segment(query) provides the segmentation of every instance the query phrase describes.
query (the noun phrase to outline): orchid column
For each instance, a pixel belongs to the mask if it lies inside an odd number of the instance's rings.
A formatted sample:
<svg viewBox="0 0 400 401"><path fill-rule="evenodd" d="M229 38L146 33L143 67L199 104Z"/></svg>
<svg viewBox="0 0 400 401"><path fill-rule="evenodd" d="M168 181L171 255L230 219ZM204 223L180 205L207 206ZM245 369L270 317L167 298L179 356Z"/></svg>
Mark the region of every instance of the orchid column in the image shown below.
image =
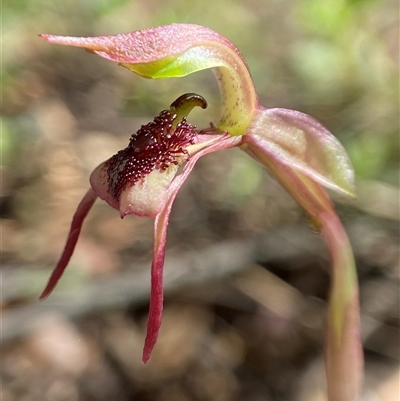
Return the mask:
<svg viewBox="0 0 400 401"><path fill-rule="evenodd" d="M133 135L127 147L96 168L91 177L92 187L82 200L74 217L65 250L41 298L50 294L67 265L78 238L82 222L98 196L120 211L122 217L131 214L155 218L155 238L152 271L152 286L148 327L142 360L146 363L155 345L161 323L163 296L162 275L168 218L176 194L199 158L205 154L238 146L269 169L290 194L309 215L326 239L332 258L331 288L327 320L326 341L326 367L329 401L355 401L361 388L363 362L360 332L357 277L353 255L347 236L323 187L327 187L348 196L354 196L354 173L346 152L334 136L310 116L296 111L283 109L266 109L259 105L251 74L241 54L229 40L210 29L201 26L185 24L174 24L118 35L87 38L40 35L43 39L55 43L79 47L116 62L143 77L157 79L184 76L210 67L217 77L222 93L222 114L219 123L199 130L187 121L187 115L194 106L206 107L205 99L195 94L185 94L174 102L156 118ZM182 165L182 173L178 173L178 167Z"/></svg>

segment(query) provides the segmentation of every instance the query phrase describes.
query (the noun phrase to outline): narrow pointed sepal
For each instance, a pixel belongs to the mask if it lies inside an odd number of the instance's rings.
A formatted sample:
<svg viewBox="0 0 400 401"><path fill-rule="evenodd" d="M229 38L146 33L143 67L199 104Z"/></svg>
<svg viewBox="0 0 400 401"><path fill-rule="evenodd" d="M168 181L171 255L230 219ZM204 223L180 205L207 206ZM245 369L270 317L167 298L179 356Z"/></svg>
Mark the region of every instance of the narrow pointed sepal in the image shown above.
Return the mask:
<svg viewBox="0 0 400 401"><path fill-rule="evenodd" d="M147 332L144 346L142 359L143 363L147 363L156 344L162 320L163 300L163 271L167 230L170 212L175 198L179 190L188 177L199 158L209 153L231 148L240 145L241 137L231 137L227 134L222 134L210 141L210 145L199 149L187 162L183 169L182 173L176 176L172 182L168 192L168 196L162 209L155 219L154 238L154 249L151 273L151 289L149 315L147 326ZM193 145L194 148L200 145Z"/></svg>
<svg viewBox="0 0 400 401"><path fill-rule="evenodd" d="M312 117L298 111L283 109L267 109L260 107L254 117L248 131L244 137L244 142L248 144L248 150L264 154L266 158L300 171L322 185L348 196L355 197L354 172L349 157L341 144L331 133Z"/></svg>
<svg viewBox="0 0 400 401"><path fill-rule="evenodd" d="M161 325L163 306L163 269L165 257L165 250L167 229L169 217L174 197L168 199L164 208L156 217L154 227L154 245L153 258L151 270L151 293L146 336L142 359L143 363L147 363L151 355L153 349L156 343Z"/></svg>
<svg viewBox="0 0 400 401"><path fill-rule="evenodd" d="M80 234L83 222L94 203L97 198L97 194L91 189L89 189L79 204L73 218L70 228L70 230L65 247L61 257L59 261L54 269L44 290L40 296L40 299L44 299L49 296L56 286L70 260L73 253Z"/></svg>

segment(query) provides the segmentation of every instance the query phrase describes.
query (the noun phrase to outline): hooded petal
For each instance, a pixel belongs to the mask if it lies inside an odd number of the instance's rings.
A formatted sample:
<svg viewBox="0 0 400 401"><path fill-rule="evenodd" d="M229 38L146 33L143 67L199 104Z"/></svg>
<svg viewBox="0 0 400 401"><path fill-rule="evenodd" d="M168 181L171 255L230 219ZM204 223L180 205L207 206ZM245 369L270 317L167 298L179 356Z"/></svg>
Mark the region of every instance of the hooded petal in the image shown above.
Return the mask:
<svg viewBox="0 0 400 401"><path fill-rule="evenodd" d="M153 259L151 271L151 291L149 315L147 326L147 332L142 359L145 364L149 360L152 351L156 343L161 324L163 305L163 270L165 255L166 236L169 217L173 202L180 188L183 184L199 158L209 153L234 147L240 143L241 137L230 137L226 134L214 140L214 142L209 146L200 150L189 159L180 175L176 176L172 182L168 192L168 197L162 209L155 219L154 236L154 246ZM194 148L199 145L193 145Z"/></svg>
<svg viewBox="0 0 400 401"><path fill-rule="evenodd" d="M68 238L62 255L53 271L45 288L40 297L40 299L44 299L49 296L54 289L62 275L72 255L79 237L83 222L94 203L97 198L97 194L91 189L89 189L79 204L73 217Z"/></svg>
<svg viewBox="0 0 400 401"><path fill-rule="evenodd" d="M261 150L271 159L300 171L314 180L329 188L346 195L354 196L355 192L354 179L354 172L346 151L338 140L316 120L305 114L297 111L284 109L266 109L260 107L255 115L249 128L244 138L244 142L248 144L250 151L255 147Z"/></svg>
<svg viewBox="0 0 400 401"><path fill-rule="evenodd" d="M143 77L156 79L185 76L204 69L213 68L221 88L223 99L223 108L221 120L218 126L221 130L229 131L230 135L240 135L244 133L257 106L257 97L252 79L247 65L238 49L227 39L209 28L192 24L174 24L111 36L85 37L67 37L44 34L39 36L50 42L71 46L82 47L107 59L118 63Z"/></svg>

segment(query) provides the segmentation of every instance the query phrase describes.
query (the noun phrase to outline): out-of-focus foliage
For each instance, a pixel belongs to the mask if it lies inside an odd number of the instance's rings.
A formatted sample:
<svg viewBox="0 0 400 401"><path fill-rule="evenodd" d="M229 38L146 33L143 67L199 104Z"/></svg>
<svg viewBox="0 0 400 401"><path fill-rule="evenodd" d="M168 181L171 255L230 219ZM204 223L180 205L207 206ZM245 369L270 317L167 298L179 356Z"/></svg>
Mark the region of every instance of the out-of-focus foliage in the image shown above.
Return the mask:
<svg viewBox="0 0 400 401"><path fill-rule="evenodd" d="M397 278L398 232L393 226L398 226L399 145L399 43L398 1L392 0L205 0L196 2L183 0L3 0L1 13L2 25L1 193L2 259L9 272L21 273L18 293L4 303L4 309L12 313L14 306L31 303L40 291L62 247L74 208L88 186L88 176L97 164L125 146L131 133L150 120L184 92L198 92L210 102L207 110L193 112L193 121L201 127L219 118L219 95L213 75L208 70L177 80L154 81L140 79L123 68L77 49L54 46L39 40L38 33L81 36L86 35L107 35L177 22L197 23L208 26L229 38L241 51L248 62L263 106L297 109L314 116L339 138L349 153L355 167L359 192L359 200L337 206L345 222L352 223L357 218L373 219L370 246L357 255L365 310L372 314L387 304L375 294L387 294ZM157 381L172 375L170 363L175 363L176 372L184 377L186 367L178 357L183 341L173 337L175 320L187 323L188 331L212 332L213 321L231 322L212 340L220 359L220 391L190 397L187 387L200 389L208 381L206 372L219 370L193 364L193 382L180 386L171 380L157 392L161 400L232 400L236 394L246 394L243 382L256 390L259 384L264 398L237 397L241 400L279 400L291 391L286 384L299 377L312 376L313 368L307 366L319 344L294 338L292 322L305 318L298 312L283 322L262 302L250 324L244 312L235 310L235 322L203 300L199 310L169 309L167 300L165 329L176 343L175 358L158 358L150 380L142 368L126 358L124 348L133 352L143 341L121 313L106 319L109 330L104 335L117 356L133 369L134 377L149 394ZM241 152L231 151L202 159L174 205L168 241L172 253L179 254L183 250L198 250L224 239L250 236L256 233L304 223L302 214L280 187L256 164ZM99 202L85 225L80 244L60 288L67 291L97 276L117 275L130 264L150 261L152 222L146 219L120 219L117 213ZM312 263L302 260L268 268L286 280L282 294L292 294L292 286L307 296L323 303L326 278L321 260ZM6 352L4 366L11 378L18 359L23 366L35 366L37 353L30 360L22 348L37 340L28 337ZM76 330L86 332L85 348L94 360L100 356L94 350L97 337L83 327L72 324L59 330L74 337ZM26 398L58 400L50 384L41 383L50 395ZM358 222L350 236L354 240L369 233ZM381 323L397 330L398 317L389 315ZM27 369L26 383L35 388L35 369ZM70 371L63 383L68 389L77 388ZM372 344L391 343L386 335ZM17 399L15 388L5 400ZM303 399L312 400L308 386ZM200 321L192 323L191 316L198 313ZM93 330L101 330L102 325L96 321ZM239 370L247 380L239 381ZM78 399L76 394L67 399Z"/></svg>

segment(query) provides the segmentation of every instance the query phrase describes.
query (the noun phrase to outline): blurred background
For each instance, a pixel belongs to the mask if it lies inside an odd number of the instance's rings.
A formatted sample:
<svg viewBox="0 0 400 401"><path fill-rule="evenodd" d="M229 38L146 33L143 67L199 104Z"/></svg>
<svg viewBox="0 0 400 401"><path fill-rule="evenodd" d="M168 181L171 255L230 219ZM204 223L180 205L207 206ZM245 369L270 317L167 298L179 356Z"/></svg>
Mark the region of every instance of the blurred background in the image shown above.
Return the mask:
<svg viewBox="0 0 400 401"><path fill-rule="evenodd" d="M303 401L324 401L323 338L330 263L323 241L312 230L305 215L263 168L237 149L202 158L175 201L168 232L165 312L160 338L149 364L140 363L147 316L153 220L129 216L121 222L118 213L99 200L89 215L70 265L53 295L43 303L37 300L62 249L75 208L87 188L91 170L127 144L129 136L185 92L198 92L209 101L209 109L192 112L192 121L201 127L218 121L220 99L216 80L208 70L184 78L161 81L144 80L110 62L78 49L50 45L36 37L40 33L80 36L113 34L176 22L196 23L208 26L228 37L241 51L249 64L263 106L298 109L317 118L342 141L352 160L357 176L358 199L353 201L333 196L354 247L361 289L362 324L366 363L364 401L396 401L399 396L399 321L398 298L399 268L399 81L399 7L396 0L205 0L196 2L149 0L2 0L2 108L1 113L2 153L1 233L2 257L2 361L0 398L4 401L132 401Z"/></svg>

